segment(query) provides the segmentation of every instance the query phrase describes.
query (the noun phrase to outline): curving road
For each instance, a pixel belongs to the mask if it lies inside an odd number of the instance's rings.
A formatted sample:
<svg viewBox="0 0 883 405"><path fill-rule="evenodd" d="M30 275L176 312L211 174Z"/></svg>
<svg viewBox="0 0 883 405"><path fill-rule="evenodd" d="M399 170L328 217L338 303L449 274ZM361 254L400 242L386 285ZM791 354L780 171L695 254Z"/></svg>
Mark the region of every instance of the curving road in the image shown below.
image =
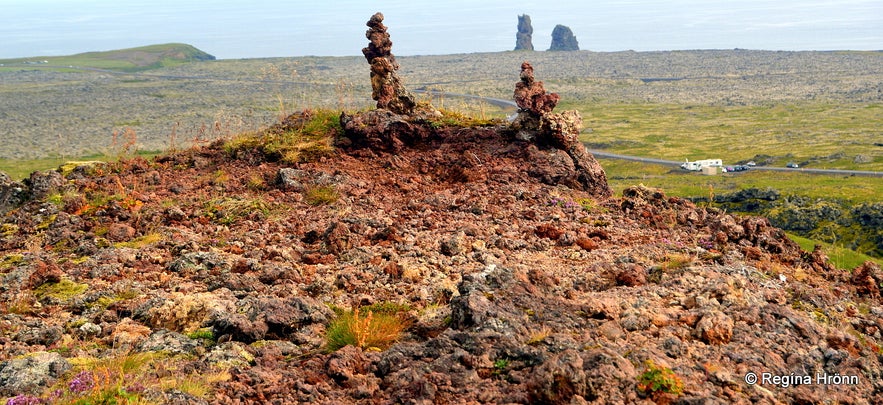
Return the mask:
<svg viewBox="0 0 883 405"><path fill-rule="evenodd" d="M781 172L795 172L811 174L843 175L850 176L860 176L883 177L883 172L828 169L798 168L794 169L790 168L762 166L753 166L750 170L776 171ZM659 159L632 156L610 153L597 150L588 150L594 155L598 157L634 161L669 166L680 167L682 162Z"/></svg>

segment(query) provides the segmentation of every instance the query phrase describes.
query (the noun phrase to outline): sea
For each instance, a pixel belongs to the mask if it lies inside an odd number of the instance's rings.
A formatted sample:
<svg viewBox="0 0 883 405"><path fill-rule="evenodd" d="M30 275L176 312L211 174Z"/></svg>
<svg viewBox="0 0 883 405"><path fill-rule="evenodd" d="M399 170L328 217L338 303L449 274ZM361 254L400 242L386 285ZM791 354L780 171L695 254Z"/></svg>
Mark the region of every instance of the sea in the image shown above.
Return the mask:
<svg viewBox="0 0 883 405"><path fill-rule="evenodd" d="M454 0L446 1L398 0L239 1L165 0L0 0L0 58L51 56L117 49L171 42L188 43L221 59L303 56L357 56L365 45L365 22L376 12L382 12L394 43L393 52L399 55L449 54L505 51L514 49L518 14L532 17L533 43L535 50L548 50L553 28L559 24L570 27L577 38L581 49L594 51L712 49L817 50L883 50L883 0L750 0L730 1L708 0L595 0L520 1L516 0Z"/></svg>

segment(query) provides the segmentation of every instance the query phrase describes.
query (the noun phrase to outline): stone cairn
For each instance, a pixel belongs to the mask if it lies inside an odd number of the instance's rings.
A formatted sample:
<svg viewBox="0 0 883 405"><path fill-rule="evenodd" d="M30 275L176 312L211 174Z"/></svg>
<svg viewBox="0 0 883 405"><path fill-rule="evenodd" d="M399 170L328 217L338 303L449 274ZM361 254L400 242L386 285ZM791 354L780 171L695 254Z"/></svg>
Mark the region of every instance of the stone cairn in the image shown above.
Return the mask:
<svg viewBox="0 0 883 405"><path fill-rule="evenodd" d="M579 140L579 136L582 126L582 120L578 111L572 110L556 113L552 112L561 97L556 93L547 93L542 82L535 80L533 66L526 61L521 64L520 81L515 85L514 98L519 109L517 115L511 126L516 139L535 143L540 146L547 145L563 150L571 157L575 168L580 174L579 180L588 191L600 196L608 196L612 193L607 185L606 175L598 163Z"/></svg>
<svg viewBox="0 0 883 405"><path fill-rule="evenodd" d="M370 40L368 47L361 49L370 65L370 74L372 86L372 97L377 103L377 108L387 109L395 113L408 115L413 113L416 104L414 96L404 87L396 72L399 66L391 52L392 42L383 21L384 17L382 13L378 12L371 17L367 24L369 28L366 33L366 37Z"/></svg>

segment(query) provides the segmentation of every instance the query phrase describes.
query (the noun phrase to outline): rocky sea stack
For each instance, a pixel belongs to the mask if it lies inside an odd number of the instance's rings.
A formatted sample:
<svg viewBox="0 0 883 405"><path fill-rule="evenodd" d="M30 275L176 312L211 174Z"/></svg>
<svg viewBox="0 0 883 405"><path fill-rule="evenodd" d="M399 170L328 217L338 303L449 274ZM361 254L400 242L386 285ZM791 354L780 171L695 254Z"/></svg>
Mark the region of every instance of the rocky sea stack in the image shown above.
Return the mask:
<svg viewBox="0 0 883 405"><path fill-rule="evenodd" d="M549 51L578 51L580 48L577 40L571 29L569 27L559 24L554 27L552 34L552 40Z"/></svg>
<svg viewBox="0 0 883 405"><path fill-rule="evenodd" d="M516 45L514 50L519 51L519 50L532 51L534 50L532 39L533 29L531 23L530 15L518 15L518 22L516 38Z"/></svg>
<svg viewBox="0 0 883 405"><path fill-rule="evenodd" d="M677 404L883 403L883 308L881 268L870 262L851 272L836 270L820 251L805 252L764 218L735 216L638 185L614 198L600 166L577 139L581 120L575 112L552 112L560 97L546 92L529 62L512 68L518 114L513 123L484 120L445 112L410 100L396 79L381 18L372 18L368 59L379 108L357 114L313 109L294 114L263 131L146 160L137 158L106 164L82 162L35 174L22 183L0 176L0 395L14 404L43 402L92 403L132 401L179 404L308 403L331 404L441 403L576 404Z"/></svg>

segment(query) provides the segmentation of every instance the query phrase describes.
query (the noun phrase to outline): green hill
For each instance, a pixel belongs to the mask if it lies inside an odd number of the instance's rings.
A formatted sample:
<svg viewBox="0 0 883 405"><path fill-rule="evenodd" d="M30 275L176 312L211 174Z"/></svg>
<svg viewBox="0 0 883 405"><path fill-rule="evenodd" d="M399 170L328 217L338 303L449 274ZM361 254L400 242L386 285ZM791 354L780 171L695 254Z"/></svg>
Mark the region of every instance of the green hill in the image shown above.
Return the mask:
<svg viewBox="0 0 883 405"><path fill-rule="evenodd" d="M19 69L23 66L44 66L48 68L71 67L79 67L96 68L130 72L147 70L199 61L215 60L215 57L188 44L170 43L118 50L82 53L73 55L48 57L43 56L12 59L0 59L0 69L9 68Z"/></svg>

